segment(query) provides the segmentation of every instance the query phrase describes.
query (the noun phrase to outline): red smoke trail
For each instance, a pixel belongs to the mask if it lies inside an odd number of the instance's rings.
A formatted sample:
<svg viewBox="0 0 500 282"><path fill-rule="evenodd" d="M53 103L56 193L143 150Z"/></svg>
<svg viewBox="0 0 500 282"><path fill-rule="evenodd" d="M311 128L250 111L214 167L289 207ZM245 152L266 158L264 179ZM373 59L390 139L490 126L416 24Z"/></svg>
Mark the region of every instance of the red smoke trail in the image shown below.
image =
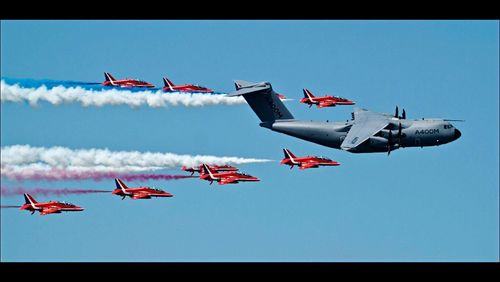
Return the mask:
<svg viewBox="0 0 500 282"><path fill-rule="evenodd" d="M19 187L15 188L1 187L1 196L6 197L20 195L27 193L34 195L38 195L49 196L47 195L61 196L71 194L78 194L101 193L111 193L111 191L107 190L80 189L58 188L29 188Z"/></svg>
<svg viewBox="0 0 500 282"><path fill-rule="evenodd" d="M56 169L55 168L48 170L39 170L29 169L18 171L2 170L2 177L5 177L19 181L28 180L43 180L47 181L68 180L80 181L87 180L101 181L115 178L119 178L126 181L136 181L159 180L175 180L187 178L191 178L194 176L161 174L148 174L140 173L142 174L124 173L109 172L89 171L69 171L62 169Z"/></svg>
<svg viewBox="0 0 500 282"><path fill-rule="evenodd" d="M175 180L188 178L192 178L195 176L178 175L158 174L122 174L112 178L119 178L128 181L138 181L157 180Z"/></svg>

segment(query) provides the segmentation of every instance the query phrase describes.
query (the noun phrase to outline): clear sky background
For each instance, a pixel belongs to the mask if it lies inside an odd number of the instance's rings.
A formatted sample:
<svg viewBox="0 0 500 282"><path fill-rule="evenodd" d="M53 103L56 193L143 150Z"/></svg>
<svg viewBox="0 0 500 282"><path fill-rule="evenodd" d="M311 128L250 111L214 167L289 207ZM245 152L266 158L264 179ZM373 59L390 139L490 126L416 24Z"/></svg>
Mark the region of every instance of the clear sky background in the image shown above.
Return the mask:
<svg viewBox="0 0 500 282"><path fill-rule="evenodd" d="M1 103L1 145L64 146L72 148L101 148L274 159L271 163L241 165L240 170L261 177L261 182L220 186L194 179L146 182L175 194L174 198L133 201L106 194L72 195L53 199L70 201L86 208L84 212L44 216L34 215L14 209L1 209L1 261L499 261L499 25L497 21L253 21L1 21L1 77L102 82L104 70L118 77L137 77L161 86L161 76L167 76L175 83L196 83L224 92L233 91L233 80L270 81L276 91L296 100L285 103L297 119L330 120L350 120L351 106L320 109L297 103L305 86L318 95L333 94L351 98L361 107L392 114L396 105L406 109L409 118L435 117L467 120L453 123L463 134L457 141L438 147L400 149L388 154L355 154L328 148L267 130L258 126L259 120L248 105L227 106L148 108L131 109L127 106L83 107L77 104L54 106L43 102L36 108L23 103ZM340 166L302 171L278 164L285 146L297 155L324 155L340 162ZM27 186L113 189L114 181L86 182L25 182ZM25 201L20 197L1 198L3 204L21 204ZM2 184L16 184L2 179Z"/></svg>

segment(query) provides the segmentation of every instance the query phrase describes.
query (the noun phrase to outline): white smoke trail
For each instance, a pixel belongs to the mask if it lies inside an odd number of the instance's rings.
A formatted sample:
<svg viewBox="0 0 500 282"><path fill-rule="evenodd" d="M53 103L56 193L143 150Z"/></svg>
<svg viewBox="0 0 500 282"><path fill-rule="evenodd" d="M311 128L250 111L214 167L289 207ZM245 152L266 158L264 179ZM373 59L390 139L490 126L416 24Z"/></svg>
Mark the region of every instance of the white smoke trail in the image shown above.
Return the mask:
<svg viewBox="0 0 500 282"><path fill-rule="evenodd" d="M45 101L55 105L66 103L79 103L83 106L95 106L99 107L107 105L127 105L131 107L147 106L156 108L160 107L175 106L197 107L211 105L234 105L247 103L242 97L227 97L224 95L202 94L166 93L159 90L155 92L147 90L136 92L125 90L110 89L108 90L91 90L80 87L71 87L59 86L49 89L44 85L37 88L26 88L22 87L17 84L11 86L2 80L0 85L1 89L0 100L3 102L27 102L33 106L37 105L39 101Z"/></svg>
<svg viewBox="0 0 500 282"><path fill-rule="evenodd" d="M14 145L1 148L1 166L6 167L25 166L30 165L34 168L45 165L55 168L64 169L70 168L80 170L86 168L118 171L126 169L129 171L136 171L142 168L146 170L166 168L178 168L182 166L196 166L202 163L217 165L258 163L271 161L266 159L245 158L237 157L223 157L207 155L181 155L170 153L127 151L111 151L107 149L77 149L75 150L63 147L53 147L49 148L41 147L32 147L29 145Z"/></svg>
<svg viewBox="0 0 500 282"><path fill-rule="evenodd" d="M111 173L136 173L159 170L164 169L164 167L148 166L143 167L139 166L110 167L101 165L93 167L77 166L53 166L43 163L34 163L19 165L10 165L2 163L0 168L2 176L13 175L34 175L38 173L42 173L55 170L63 170L70 173L72 172L77 173L90 173L94 172Z"/></svg>

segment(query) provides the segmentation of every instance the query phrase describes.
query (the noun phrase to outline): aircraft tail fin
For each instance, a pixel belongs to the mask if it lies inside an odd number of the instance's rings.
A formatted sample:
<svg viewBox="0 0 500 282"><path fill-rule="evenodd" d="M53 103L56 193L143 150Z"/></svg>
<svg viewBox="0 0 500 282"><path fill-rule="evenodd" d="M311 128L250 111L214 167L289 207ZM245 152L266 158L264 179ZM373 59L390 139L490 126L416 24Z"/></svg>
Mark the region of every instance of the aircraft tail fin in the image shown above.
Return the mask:
<svg viewBox="0 0 500 282"><path fill-rule="evenodd" d="M117 80L110 74L110 73L106 72L104 73L106 81L113 82Z"/></svg>
<svg viewBox="0 0 500 282"><path fill-rule="evenodd" d="M26 193L24 193L25 203L25 204L29 204L33 207L35 207L35 205L37 202L30 194Z"/></svg>
<svg viewBox="0 0 500 282"><path fill-rule="evenodd" d="M173 91L173 89L174 91L173 86L175 86L168 78L164 77L163 79L164 83L164 86L169 88L169 89Z"/></svg>
<svg viewBox="0 0 500 282"><path fill-rule="evenodd" d="M213 177L213 173L209 166L205 164L203 164L203 168L204 172L205 173L209 174L212 178Z"/></svg>
<svg viewBox="0 0 500 282"><path fill-rule="evenodd" d="M253 83L237 80L235 80L235 85L238 90L227 95L228 97L243 96L252 109L263 123L272 123L277 120L294 119L293 115L288 110L281 100L279 98L276 92L274 92L270 83L269 82Z"/></svg>
<svg viewBox="0 0 500 282"><path fill-rule="evenodd" d="M288 149L283 149L285 157L285 158L292 159L297 157Z"/></svg>
<svg viewBox="0 0 500 282"><path fill-rule="evenodd" d="M304 88L303 91L305 99L306 98L310 99L315 97L308 89Z"/></svg>
<svg viewBox="0 0 500 282"><path fill-rule="evenodd" d="M115 182L117 190L118 189L120 189L125 192L125 189L129 188L123 183L123 181L117 178L115 178Z"/></svg>

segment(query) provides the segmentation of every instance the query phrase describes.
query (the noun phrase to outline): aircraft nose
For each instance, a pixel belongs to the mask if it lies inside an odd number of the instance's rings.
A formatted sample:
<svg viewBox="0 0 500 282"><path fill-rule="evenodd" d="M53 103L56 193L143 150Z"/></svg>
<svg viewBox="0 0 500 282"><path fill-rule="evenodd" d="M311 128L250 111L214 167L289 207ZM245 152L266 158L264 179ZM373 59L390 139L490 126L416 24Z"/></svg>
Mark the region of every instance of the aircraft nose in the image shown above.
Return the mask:
<svg viewBox="0 0 500 282"><path fill-rule="evenodd" d="M455 129L454 134L454 138L455 140L461 137L461 132L457 129Z"/></svg>

